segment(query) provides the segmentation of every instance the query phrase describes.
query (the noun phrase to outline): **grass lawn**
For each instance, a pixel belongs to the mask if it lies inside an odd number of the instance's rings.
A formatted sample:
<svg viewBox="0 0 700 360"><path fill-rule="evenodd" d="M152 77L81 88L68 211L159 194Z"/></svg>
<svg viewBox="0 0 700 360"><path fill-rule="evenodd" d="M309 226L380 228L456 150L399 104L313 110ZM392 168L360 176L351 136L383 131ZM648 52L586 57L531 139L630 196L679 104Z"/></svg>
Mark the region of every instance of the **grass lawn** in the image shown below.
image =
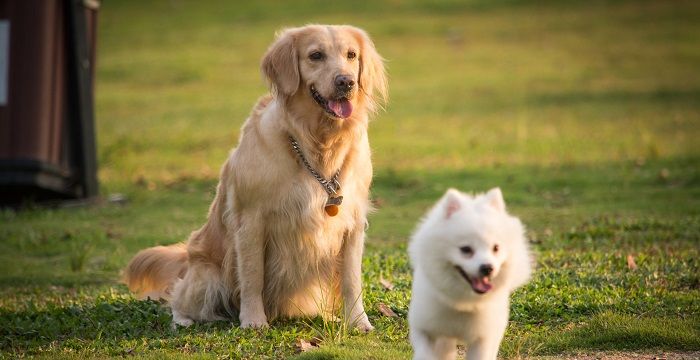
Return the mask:
<svg viewBox="0 0 700 360"><path fill-rule="evenodd" d="M103 1L100 17L96 104L101 194L124 193L128 203L54 209L0 210L0 358L141 356L146 358L181 357L343 359L407 359L413 354L407 338L411 275L406 253L407 238L420 217L448 186L478 192L500 185L510 211L524 220L538 262L533 281L513 295L511 319L499 356L506 358L616 352L700 354L700 32L700 4L696 1L359 1L336 4L314 0L299 3L165 0L149 1ZM365 305L376 330L366 336L317 319L278 320L262 331L239 329L237 319L171 330L168 310L159 303L135 300L118 281L120 271L135 252L148 246L179 242L204 222L220 165L237 140L239 129L256 98L266 92L257 64L278 28L311 23L352 23L369 31L389 67L391 100L369 129L376 174L371 194L379 210L371 216L364 262ZM298 355L297 341L317 338L319 348ZM378 304L387 304L399 317L382 316ZM382 277L396 285L390 292L379 283Z"/></svg>

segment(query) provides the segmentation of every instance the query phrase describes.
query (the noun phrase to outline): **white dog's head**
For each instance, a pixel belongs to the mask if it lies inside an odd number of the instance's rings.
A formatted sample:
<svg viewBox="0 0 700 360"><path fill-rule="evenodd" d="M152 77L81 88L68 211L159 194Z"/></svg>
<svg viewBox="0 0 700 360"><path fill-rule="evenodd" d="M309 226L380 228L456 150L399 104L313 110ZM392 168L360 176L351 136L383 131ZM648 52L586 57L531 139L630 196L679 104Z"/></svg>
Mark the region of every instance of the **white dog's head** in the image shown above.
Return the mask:
<svg viewBox="0 0 700 360"><path fill-rule="evenodd" d="M494 188L484 194L473 197L453 189L448 190L444 196L430 212L413 237L410 251L414 266L418 266L435 286L453 294L481 295L505 286L509 291L525 282L530 276L530 261L523 226L519 220L506 212L505 204L500 189Z"/></svg>

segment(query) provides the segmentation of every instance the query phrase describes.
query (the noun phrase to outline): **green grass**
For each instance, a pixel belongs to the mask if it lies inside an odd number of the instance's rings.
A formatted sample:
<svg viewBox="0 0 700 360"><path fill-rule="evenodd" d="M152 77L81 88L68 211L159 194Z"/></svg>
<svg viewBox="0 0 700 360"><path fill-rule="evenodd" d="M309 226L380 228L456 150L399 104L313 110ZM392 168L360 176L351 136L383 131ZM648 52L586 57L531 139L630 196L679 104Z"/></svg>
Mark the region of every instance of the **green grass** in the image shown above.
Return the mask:
<svg viewBox="0 0 700 360"><path fill-rule="evenodd" d="M320 337L320 349L300 355L299 359L410 358L407 315L411 278L405 244L417 221L448 186L476 192L500 185L511 212L523 219L539 261L532 282L514 294L510 324L499 355L507 358L603 351L699 351L700 343L700 157L700 4L690 1L364 1L335 4L314 0L299 3L200 1L117 1L101 4L96 102L101 194L122 193L129 199L125 205L102 203L89 207L0 211L0 359L24 356L80 358L136 355L147 358L179 357L280 358L296 356L296 340ZM267 331L240 330L237 319L172 330L168 311L159 303L135 300L118 281L120 270L141 247L179 242L204 222L220 165L239 135L239 128L257 97L266 91L258 69L259 60L278 28L314 22L355 24L368 30L389 67L391 98L386 110L369 126L376 174L371 194L379 209L371 216L363 269L366 309L377 330L364 336L320 319L278 320ZM388 304L399 317L384 318L376 308L379 303ZM380 276L394 282L395 290L387 291L379 283ZM627 268L627 255L633 255L638 269Z"/></svg>

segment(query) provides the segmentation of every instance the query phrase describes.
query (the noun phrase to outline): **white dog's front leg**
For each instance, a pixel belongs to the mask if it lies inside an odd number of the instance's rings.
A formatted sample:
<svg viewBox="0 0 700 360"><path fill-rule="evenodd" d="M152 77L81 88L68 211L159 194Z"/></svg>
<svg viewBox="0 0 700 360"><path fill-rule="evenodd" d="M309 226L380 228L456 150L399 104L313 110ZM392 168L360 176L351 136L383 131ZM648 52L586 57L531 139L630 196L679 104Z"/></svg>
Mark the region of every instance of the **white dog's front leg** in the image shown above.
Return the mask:
<svg viewBox="0 0 700 360"><path fill-rule="evenodd" d="M260 328L268 325L263 303L264 273L264 240L261 226L262 222L254 216L241 216L241 223L236 235L235 243L237 255L237 270L240 293L240 311L239 318L241 328Z"/></svg>
<svg viewBox="0 0 700 360"><path fill-rule="evenodd" d="M507 297L501 302L494 302L489 309L483 309L484 313L480 316L476 325L484 329L482 337L471 344L467 344L467 354L466 359L471 360L479 360L483 359L490 360L496 360L501 342L503 338L508 322L509 312L509 303Z"/></svg>
<svg viewBox="0 0 700 360"><path fill-rule="evenodd" d="M410 329L409 338L414 351L413 360L437 360L438 357L435 351L435 340L429 337L428 334L420 330L414 329Z"/></svg>
<svg viewBox="0 0 700 360"><path fill-rule="evenodd" d="M496 360L499 348L500 341L500 337L492 337L490 338L482 339L467 345L467 353L465 359L470 360Z"/></svg>
<svg viewBox="0 0 700 360"><path fill-rule="evenodd" d="M464 359L471 360L488 360L492 359L488 356L488 351L484 345L483 341L478 341L467 345L467 353Z"/></svg>
<svg viewBox="0 0 700 360"><path fill-rule="evenodd" d="M364 332L368 332L374 329L369 321L363 305L362 292L361 267L364 242L364 227L350 232L346 235L343 247L342 280L342 292L345 309L344 313L346 324L353 326Z"/></svg>
<svg viewBox="0 0 700 360"><path fill-rule="evenodd" d="M441 337L436 339L434 347L437 359L451 360L456 359L457 355L457 339L445 337Z"/></svg>

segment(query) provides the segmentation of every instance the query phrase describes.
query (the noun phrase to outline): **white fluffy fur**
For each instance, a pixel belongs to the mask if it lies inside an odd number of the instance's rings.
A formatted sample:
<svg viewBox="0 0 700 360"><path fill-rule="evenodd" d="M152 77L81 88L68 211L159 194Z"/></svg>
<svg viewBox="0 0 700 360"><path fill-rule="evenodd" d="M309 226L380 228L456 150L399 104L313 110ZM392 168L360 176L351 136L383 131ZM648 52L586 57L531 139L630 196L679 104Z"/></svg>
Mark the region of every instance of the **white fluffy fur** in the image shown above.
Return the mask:
<svg viewBox="0 0 700 360"><path fill-rule="evenodd" d="M136 255L125 271L125 283L143 296L168 298L172 309L174 322L183 325L226 318L238 312L242 327L266 327L269 320L279 316L296 316L334 313L344 302L346 322L365 331L373 329L362 306L361 287L361 263L367 214L370 209L368 197L372 171L367 133L368 120L376 101L386 99L386 79L382 60L365 32L355 27L311 25L282 31L263 57L261 69L271 85L272 93L260 99L243 127L238 147L232 151L222 168L216 196L210 207L207 222L190 236L187 244L146 249ZM296 139L311 165L327 179L340 169L343 201L338 216L329 217L323 209L328 196L299 160L289 141L290 134ZM329 115L312 97L312 86L326 99L339 97L334 79L339 74L355 80L356 86L344 96L352 103L352 114L343 118ZM323 61L314 60L309 56L315 51L324 51Z"/></svg>
<svg viewBox="0 0 700 360"><path fill-rule="evenodd" d="M473 197L453 189L449 190L429 212L414 234L409 247L409 252L414 272L412 295L409 313L410 338L414 351L414 359L454 359L456 355L456 343L461 340L466 346L468 359L496 359L500 343L507 325L509 314L509 297L513 290L527 282L531 273L531 258L521 222L507 213L501 191L497 187L484 194ZM478 294L455 267L459 265L470 278L479 276L479 266L489 264L494 267L489 279L493 287L484 294ZM459 249L468 245L473 251L470 255ZM498 250L494 252L494 245L498 245Z"/></svg>

